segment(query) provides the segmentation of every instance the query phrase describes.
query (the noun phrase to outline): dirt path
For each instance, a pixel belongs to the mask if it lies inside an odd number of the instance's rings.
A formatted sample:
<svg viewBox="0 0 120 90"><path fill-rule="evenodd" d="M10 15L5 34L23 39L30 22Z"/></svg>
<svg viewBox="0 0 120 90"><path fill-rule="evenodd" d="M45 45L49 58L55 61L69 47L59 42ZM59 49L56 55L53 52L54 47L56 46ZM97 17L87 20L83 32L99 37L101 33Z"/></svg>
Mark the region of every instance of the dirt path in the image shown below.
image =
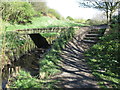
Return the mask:
<svg viewBox="0 0 120 90"><path fill-rule="evenodd" d="M86 63L86 61L83 53L92 45L90 44L86 44L82 42L80 37L82 36L80 35L75 36L68 44L67 44L65 48L62 52L60 56L61 56L62 59L61 64L58 65L62 68L61 69L62 73L53 77L56 79L60 79L62 81L59 84L60 87L65 88L99 88L98 84L97 86L97 81L93 75L92 76L91 71L89 67ZM93 28L101 28L97 26L95 27ZM80 30L76 32L78 33L77 34L81 31ZM87 27L86 29L88 29Z"/></svg>

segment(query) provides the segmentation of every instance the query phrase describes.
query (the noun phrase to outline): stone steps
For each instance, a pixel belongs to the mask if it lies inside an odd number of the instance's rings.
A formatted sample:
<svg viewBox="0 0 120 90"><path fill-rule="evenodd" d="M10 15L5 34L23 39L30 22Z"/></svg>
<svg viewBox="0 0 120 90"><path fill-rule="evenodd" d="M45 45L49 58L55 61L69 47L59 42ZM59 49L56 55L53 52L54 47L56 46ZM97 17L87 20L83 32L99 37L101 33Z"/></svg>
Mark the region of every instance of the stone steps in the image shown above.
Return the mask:
<svg viewBox="0 0 120 90"><path fill-rule="evenodd" d="M84 37L85 40L99 40L99 37Z"/></svg>
<svg viewBox="0 0 120 90"><path fill-rule="evenodd" d="M89 31L85 36L82 41L85 43L89 43L94 44L98 42L99 40L99 36L100 38L103 34L103 32L102 32L98 29L93 29Z"/></svg>
<svg viewBox="0 0 120 90"><path fill-rule="evenodd" d="M92 31L88 32L88 34L99 34L101 32L95 31Z"/></svg>
<svg viewBox="0 0 120 90"><path fill-rule="evenodd" d="M87 34L84 36L89 37L99 37L103 35L99 34Z"/></svg>
<svg viewBox="0 0 120 90"><path fill-rule="evenodd" d="M97 43L97 40L81 40L85 43Z"/></svg>

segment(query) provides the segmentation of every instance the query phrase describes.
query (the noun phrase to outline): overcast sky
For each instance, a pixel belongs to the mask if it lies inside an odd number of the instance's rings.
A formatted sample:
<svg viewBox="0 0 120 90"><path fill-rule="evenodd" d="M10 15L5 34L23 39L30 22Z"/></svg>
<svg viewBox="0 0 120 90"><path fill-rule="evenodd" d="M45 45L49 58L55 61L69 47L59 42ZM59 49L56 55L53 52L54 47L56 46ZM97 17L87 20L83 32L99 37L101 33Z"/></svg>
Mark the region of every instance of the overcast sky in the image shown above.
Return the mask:
<svg viewBox="0 0 120 90"><path fill-rule="evenodd" d="M80 8L78 2L75 0L46 0L47 4L50 8L56 9L61 15L65 17L70 16L74 18L80 18L89 19L96 15L97 12L98 14L98 10L90 8Z"/></svg>

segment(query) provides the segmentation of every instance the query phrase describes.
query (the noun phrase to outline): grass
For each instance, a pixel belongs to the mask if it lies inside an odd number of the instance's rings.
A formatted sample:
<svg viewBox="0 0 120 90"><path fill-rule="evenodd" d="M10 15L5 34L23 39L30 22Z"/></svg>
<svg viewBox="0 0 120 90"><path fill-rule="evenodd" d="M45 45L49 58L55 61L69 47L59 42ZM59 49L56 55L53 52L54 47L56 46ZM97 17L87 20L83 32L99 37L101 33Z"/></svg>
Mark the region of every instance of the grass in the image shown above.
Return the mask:
<svg viewBox="0 0 120 90"><path fill-rule="evenodd" d="M13 25L8 23L5 23L7 28L6 30L14 30L21 29L34 28L41 28L54 27L62 27L75 26L84 26L84 24L72 23L74 22L67 21L63 20L65 21L61 20L59 20L44 16L40 17L34 17L32 21L32 24L28 23L30 24L23 25L19 25L17 24Z"/></svg>
<svg viewBox="0 0 120 90"><path fill-rule="evenodd" d="M55 36L61 34L59 33L54 32L50 33L39 33L43 36L46 37L50 37Z"/></svg>
<svg viewBox="0 0 120 90"><path fill-rule="evenodd" d="M112 30L111 28L111 33L105 36L101 37L101 41L96 44L92 47L91 48L91 49L86 52L85 55L88 58L86 58L88 62L88 63L92 69L93 74L98 80L98 84L99 84L101 88L120 88L120 61L119 62L120 44L118 38L119 36L120 38L120 33L119 35L116 31L118 30L115 26Z"/></svg>
<svg viewBox="0 0 120 90"><path fill-rule="evenodd" d="M30 73L25 71L21 70L15 78L13 78L9 79L15 83L9 83L10 88L19 88L20 90L24 88L26 88L30 90L33 90L35 88L39 88L43 89L42 88L44 89L47 88L45 89L50 88L52 89L57 87L53 86L57 81L55 80L50 81L46 80L41 80L34 77L31 77ZM17 77L17 81L16 79ZM14 82L15 81L17 82Z"/></svg>

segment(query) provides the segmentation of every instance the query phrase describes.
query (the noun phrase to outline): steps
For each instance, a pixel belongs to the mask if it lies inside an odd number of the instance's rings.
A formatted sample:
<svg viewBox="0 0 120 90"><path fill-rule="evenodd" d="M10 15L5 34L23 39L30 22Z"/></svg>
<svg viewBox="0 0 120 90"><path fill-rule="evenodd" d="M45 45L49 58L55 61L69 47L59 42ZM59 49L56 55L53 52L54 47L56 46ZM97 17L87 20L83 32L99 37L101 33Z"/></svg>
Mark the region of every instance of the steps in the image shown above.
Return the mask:
<svg viewBox="0 0 120 90"><path fill-rule="evenodd" d="M88 34L99 34L99 32L97 31L92 31L88 32Z"/></svg>
<svg viewBox="0 0 120 90"><path fill-rule="evenodd" d="M87 34L84 36L89 37L99 37L103 35L99 34Z"/></svg>
<svg viewBox="0 0 120 90"><path fill-rule="evenodd" d="M84 37L85 40L99 40L99 37Z"/></svg>
<svg viewBox="0 0 120 90"><path fill-rule="evenodd" d="M98 29L92 29L92 30L88 32L85 36L82 41L85 43L89 43L94 44L98 42L99 40L99 36L100 38L103 34L103 32L102 32Z"/></svg>
<svg viewBox="0 0 120 90"><path fill-rule="evenodd" d="M97 43L97 39L96 41L94 40L82 40L83 42L88 43Z"/></svg>

